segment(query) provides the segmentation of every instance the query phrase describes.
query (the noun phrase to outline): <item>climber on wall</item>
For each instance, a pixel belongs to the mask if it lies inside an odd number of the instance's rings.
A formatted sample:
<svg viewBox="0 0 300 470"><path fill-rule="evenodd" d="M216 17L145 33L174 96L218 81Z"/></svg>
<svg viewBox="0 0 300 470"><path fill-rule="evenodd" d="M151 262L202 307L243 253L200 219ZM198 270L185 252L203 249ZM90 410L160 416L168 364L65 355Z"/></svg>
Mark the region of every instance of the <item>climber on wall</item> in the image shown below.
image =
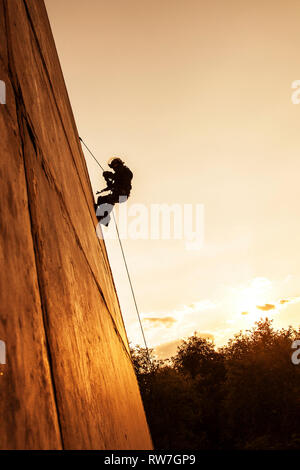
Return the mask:
<svg viewBox="0 0 300 470"><path fill-rule="evenodd" d="M114 172L106 171L103 172L103 176L106 182L107 187L101 191L96 193L99 194L110 190L110 193L104 196L99 196L95 205L97 218L100 223L106 226L108 226L110 219L110 212L113 210L114 204L124 202L128 199L132 187L131 182L133 174L120 158L114 156L108 165Z"/></svg>

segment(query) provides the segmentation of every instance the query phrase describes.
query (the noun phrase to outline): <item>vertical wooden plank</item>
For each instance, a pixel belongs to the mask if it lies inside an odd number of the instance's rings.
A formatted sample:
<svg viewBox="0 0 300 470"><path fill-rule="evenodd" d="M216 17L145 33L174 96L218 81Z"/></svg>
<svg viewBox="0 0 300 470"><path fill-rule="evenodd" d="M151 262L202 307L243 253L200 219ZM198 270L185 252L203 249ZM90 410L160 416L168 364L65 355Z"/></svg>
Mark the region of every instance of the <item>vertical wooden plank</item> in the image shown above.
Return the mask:
<svg viewBox="0 0 300 470"><path fill-rule="evenodd" d="M27 187L25 178L22 139L19 126L14 91L12 86L10 73L7 67L7 43L3 33L5 29L5 17L1 14L0 69L1 79L5 81L7 90L7 105L0 105L0 140L1 144L0 171L0 297L0 338L6 344L6 364L1 364L0 387L0 449L30 449L61 448L61 440L47 354L47 348L41 306L30 220L28 208ZM3 1L0 1L0 12L4 13Z"/></svg>

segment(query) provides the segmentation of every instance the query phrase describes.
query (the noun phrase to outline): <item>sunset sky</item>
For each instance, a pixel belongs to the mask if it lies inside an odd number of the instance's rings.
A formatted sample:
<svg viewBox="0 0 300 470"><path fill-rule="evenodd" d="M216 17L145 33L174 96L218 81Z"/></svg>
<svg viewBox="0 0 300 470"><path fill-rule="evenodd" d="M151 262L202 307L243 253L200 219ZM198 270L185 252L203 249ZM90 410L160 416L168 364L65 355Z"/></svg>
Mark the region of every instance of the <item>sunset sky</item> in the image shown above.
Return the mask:
<svg viewBox="0 0 300 470"><path fill-rule="evenodd" d="M300 5L298 1L234 0L45 0L79 133L103 165L113 155L121 155L134 173L133 189L129 204L174 203L203 204L205 209L205 243L200 251L187 251L183 240L123 240L124 246L149 346L158 348L161 355L172 353L178 340L196 332L215 339L216 345L222 345L239 330L249 328L261 317L274 318L275 327L299 326L300 294L300 221L299 212L300 190L300 105L291 104L292 82L300 78L299 52L300 46ZM119 247L116 241L109 241L108 248L129 340L143 345ZM94 191L104 187L99 168L85 152Z"/></svg>

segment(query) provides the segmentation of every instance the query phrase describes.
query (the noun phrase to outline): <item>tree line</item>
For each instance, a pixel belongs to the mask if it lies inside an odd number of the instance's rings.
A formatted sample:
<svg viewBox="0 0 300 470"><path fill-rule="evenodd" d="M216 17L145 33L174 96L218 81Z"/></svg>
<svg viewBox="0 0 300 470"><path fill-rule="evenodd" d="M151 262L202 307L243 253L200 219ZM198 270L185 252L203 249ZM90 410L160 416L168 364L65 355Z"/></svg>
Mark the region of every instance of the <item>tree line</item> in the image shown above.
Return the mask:
<svg viewBox="0 0 300 470"><path fill-rule="evenodd" d="M176 355L166 360L159 360L154 353L138 346L131 349L132 359L155 449L188 449L192 450L229 449L300 449L300 366L292 363L291 358L293 351L291 347L293 341L300 338L300 331L292 328L275 330L267 318L256 323L254 328L244 333L240 332L222 348L216 348L212 341L195 334L179 344Z"/></svg>

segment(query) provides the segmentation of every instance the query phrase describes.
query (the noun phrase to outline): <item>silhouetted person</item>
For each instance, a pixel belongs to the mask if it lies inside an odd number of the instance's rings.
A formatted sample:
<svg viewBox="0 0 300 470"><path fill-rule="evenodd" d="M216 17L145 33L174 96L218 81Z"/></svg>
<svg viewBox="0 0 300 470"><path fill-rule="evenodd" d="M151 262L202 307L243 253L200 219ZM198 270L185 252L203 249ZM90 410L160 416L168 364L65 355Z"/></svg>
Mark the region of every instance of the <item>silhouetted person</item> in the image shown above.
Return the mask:
<svg viewBox="0 0 300 470"><path fill-rule="evenodd" d="M103 176L107 184L107 187L99 193L98 191L97 194L107 191L111 192L104 196L99 196L97 200L96 209L97 220L104 225L108 226L110 219L110 213L113 209L114 205L117 203L125 202L128 198L130 194L132 186L131 185L131 181L133 177L133 174L120 158L113 158L108 166L113 169L113 172L107 171L103 171Z"/></svg>

